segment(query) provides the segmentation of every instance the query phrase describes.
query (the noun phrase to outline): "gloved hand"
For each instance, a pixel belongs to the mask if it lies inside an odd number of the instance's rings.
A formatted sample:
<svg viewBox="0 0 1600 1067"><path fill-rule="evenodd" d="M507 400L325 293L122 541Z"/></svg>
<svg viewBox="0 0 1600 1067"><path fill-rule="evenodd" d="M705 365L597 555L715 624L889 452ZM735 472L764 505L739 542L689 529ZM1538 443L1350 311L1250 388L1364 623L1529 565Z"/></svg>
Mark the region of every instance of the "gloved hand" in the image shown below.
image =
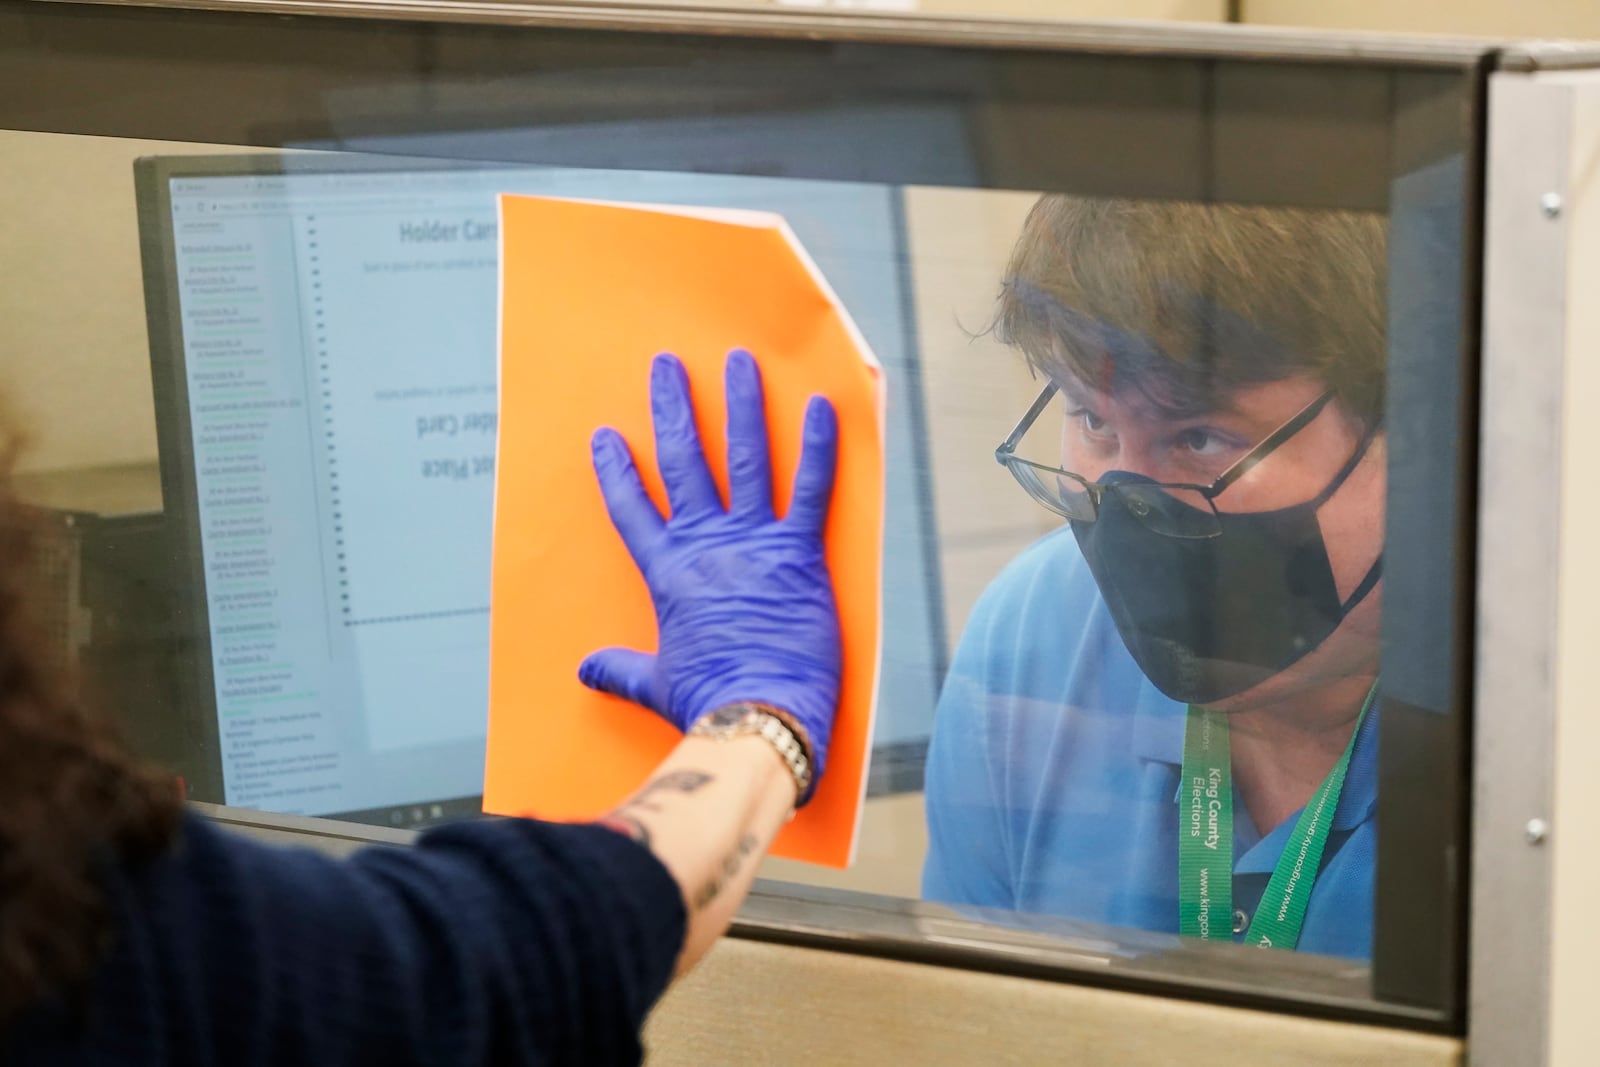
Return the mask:
<svg viewBox="0 0 1600 1067"><path fill-rule="evenodd" d="M594 466L610 517L646 581L658 616L659 653L610 648L589 655L578 670L585 686L641 703L685 731L704 714L739 701L763 702L783 710L802 728L812 761L813 788L823 771L838 700L841 672L841 637L822 536L833 485L837 446L837 418L827 399L813 396L806 411L802 447L790 508L782 521L775 517L764 404L759 369L747 351L729 355L725 372L728 409L730 507L724 508L706 464L693 416L686 371L674 356L656 356L651 373L652 409L659 461L672 514L665 522L643 488L626 443L614 429L600 429L592 440Z"/></svg>

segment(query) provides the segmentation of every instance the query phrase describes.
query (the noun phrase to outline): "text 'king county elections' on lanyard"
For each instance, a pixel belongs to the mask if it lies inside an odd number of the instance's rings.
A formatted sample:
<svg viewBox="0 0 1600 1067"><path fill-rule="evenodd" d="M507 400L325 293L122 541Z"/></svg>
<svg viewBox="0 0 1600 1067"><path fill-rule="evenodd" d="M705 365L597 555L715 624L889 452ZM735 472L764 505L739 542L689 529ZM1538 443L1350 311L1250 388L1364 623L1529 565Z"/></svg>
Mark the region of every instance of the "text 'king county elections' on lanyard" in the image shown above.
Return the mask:
<svg viewBox="0 0 1600 1067"><path fill-rule="evenodd" d="M1233 801L1228 715L1191 705L1188 710L1180 792L1181 810L1178 840L1180 934L1203 939L1232 939ZM1297 945L1307 904L1318 871L1340 797L1357 735L1378 690L1375 683L1363 704L1358 722L1341 758L1303 808L1268 883L1245 938L1246 943L1288 950Z"/></svg>

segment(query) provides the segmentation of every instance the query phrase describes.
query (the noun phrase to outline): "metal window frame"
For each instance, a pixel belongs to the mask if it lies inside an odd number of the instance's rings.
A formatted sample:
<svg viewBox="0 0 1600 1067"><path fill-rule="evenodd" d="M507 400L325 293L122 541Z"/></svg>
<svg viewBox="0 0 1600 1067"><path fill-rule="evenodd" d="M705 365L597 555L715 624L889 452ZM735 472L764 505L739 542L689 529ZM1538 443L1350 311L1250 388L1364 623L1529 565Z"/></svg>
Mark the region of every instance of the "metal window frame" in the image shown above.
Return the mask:
<svg viewBox="0 0 1600 1067"><path fill-rule="evenodd" d="M1492 47L1483 37L1343 31L1310 31L1286 27L1123 20L1077 20L890 14L872 12L735 7L681 0L657 2L590 0L125 0L31 0L80 6L160 8L164 9L580 29L619 29L676 34L697 33L882 43L1021 48L1087 54L1232 59L1297 59L1369 65L1470 67ZM1521 53L1528 63L1582 62L1583 52L1556 42L1529 42Z"/></svg>
<svg viewBox="0 0 1600 1067"><path fill-rule="evenodd" d="M1600 64L1600 50L1584 45L1534 43L1504 48L1491 80L1484 292L1478 579L1475 750L1469 1034L1480 1062L1543 1062L1549 1054L1553 868L1548 836L1553 814L1559 679L1553 657L1561 580L1563 390L1572 366L1564 320L1568 230L1561 215L1530 215L1547 192L1564 195L1571 183L1572 112L1579 100L1600 94L1594 74L1552 75ZM1082 24L960 18L917 18L675 6L502 3L481 0L36 0L59 5L174 8L220 12L760 36L870 42L1004 47L1085 54L1295 60L1365 65L1475 68L1494 50L1481 40L1126 23ZM964 939L994 929L924 909L869 906L865 909L898 914L892 941L942 922L943 960L962 966L979 957L1011 959L1000 969L1073 978L1062 966L1073 954L1098 965L1093 953L1025 937ZM789 906L758 892L734 932L757 939L867 945L875 937L825 930L818 910L853 905L847 895L818 892ZM1189 984L1207 998L1433 1028L1438 1020L1400 1008L1375 1013L1345 996L1337 980L1314 998L1268 999L1258 990L1216 990L1204 966L1197 966ZM367 843L405 844L404 833L213 808L208 814L252 832L343 851ZM1128 982L1147 990L1146 978L1131 970Z"/></svg>
<svg viewBox="0 0 1600 1067"><path fill-rule="evenodd" d="M1558 905L1593 893L1593 879L1562 860L1590 846L1581 836L1596 789L1562 774L1563 761L1595 755L1591 745L1563 752L1557 740L1584 739L1593 648L1573 647L1574 627L1590 626L1595 589L1573 565L1584 532L1575 522L1594 489L1580 475L1595 442L1593 406L1600 398L1592 369L1597 354L1585 348L1600 327L1600 310L1578 285L1593 279L1600 235L1596 146L1600 144L1600 71L1580 70L1559 50L1544 64L1516 59L1490 77L1485 215L1479 535L1468 1038L1474 1064L1563 1063L1562 1036L1587 1023L1573 1018L1558 956L1596 948L1591 926Z"/></svg>

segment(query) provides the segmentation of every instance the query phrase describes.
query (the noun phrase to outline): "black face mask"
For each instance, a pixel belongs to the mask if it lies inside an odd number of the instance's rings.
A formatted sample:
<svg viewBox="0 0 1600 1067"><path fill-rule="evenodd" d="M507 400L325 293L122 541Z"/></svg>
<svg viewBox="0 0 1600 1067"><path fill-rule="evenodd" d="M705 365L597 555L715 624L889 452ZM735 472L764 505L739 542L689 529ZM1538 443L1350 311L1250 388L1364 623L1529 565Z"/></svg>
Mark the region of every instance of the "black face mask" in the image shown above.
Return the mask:
<svg viewBox="0 0 1600 1067"><path fill-rule="evenodd" d="M1219 514L1221 533L1209 538L1177 538L1155 532L1131 512L1118 492L1103 493L1096 522L1070 524L1123 640L1140 668L1160 691L1181 703L1206 704L1241 693L1289 667L1323 642L1374 587L1381 574L1381 555L1349 598L1341 603L1316 513L1354 470L1373 438L1369 433L1355 454L1324 491L1309 502L1275 511ZM1100 479L1102 484L1153 481L1137 474L1115 471ZM1162 505L1180 513L1196 510L1168 496Z"/></svg>

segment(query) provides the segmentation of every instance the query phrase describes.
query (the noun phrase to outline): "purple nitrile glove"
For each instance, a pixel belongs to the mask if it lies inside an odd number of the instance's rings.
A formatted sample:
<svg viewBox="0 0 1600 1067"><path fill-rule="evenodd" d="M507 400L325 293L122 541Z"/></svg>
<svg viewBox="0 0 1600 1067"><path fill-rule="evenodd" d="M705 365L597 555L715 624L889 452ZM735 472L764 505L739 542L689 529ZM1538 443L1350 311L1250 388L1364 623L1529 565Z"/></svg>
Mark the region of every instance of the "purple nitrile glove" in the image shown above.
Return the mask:
<svg viewBox="0 0 1600 1067"><path fill-rule="evenodd" d="M775 517L767 430L759 369L748 352L734 351L726 362L730 503L725 509L703 456L684 367L672 355L657 355L651 370L651 397L658 456L672 516L665 522L643 488L626 443L614 429L599 429L592 441L594 466L610 517L646 581L658 616L658 654L610 647L588 656L578 670L584 685L645 705L685 732L704 714L739 701L766 703L785 711L805 732L812 760L813 788L823 771L838 700L841 674L841 638L833 591L824 555L823 532L833 486L837 446L837 420L830 402L813 396L806 411L802 448L789 511L781 521Z"/></svg>

